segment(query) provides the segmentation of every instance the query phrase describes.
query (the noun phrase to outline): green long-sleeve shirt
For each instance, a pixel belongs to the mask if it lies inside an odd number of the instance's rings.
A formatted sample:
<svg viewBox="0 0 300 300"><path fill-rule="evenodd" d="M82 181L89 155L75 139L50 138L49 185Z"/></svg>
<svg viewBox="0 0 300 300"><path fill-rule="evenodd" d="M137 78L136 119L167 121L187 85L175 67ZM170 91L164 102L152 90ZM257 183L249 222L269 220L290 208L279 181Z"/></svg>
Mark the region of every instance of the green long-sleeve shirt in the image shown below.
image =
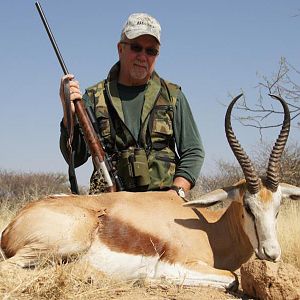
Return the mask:
<svg viewBox="0 0 300 300"><path fill-rule="evenodd" d="M180 89L175 105L173 123L173 129L176 145L176 149L179 159L176 165L176 169L174 177L183 177L189 181L193 187L199 175L204 159L204 150L200 136L190 108L187 99ZM122 108L124 115L124 122L136 140L139 133L141 111L143 106L145 90L146 86L132 87L123 86L118 84L118 89L120 97L122 100ZM78 125L76 125L74 134L73 147L75 151L75 168L86 162L89 156L89 153ZM67 162L68 161L68 157L66 145L67 135L66 130L61 123L61 132L60 145L61 151ZM84 101L89 101L87 93L83 97Z"/></svg>

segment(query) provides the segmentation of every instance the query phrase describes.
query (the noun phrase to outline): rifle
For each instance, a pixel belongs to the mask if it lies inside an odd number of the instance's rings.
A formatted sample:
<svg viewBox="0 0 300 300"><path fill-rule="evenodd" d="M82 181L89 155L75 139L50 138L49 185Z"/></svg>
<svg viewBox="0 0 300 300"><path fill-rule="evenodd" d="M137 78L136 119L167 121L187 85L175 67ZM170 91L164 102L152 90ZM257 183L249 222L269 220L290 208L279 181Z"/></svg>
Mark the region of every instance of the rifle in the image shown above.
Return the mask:
<svg viewBox="0 0 300 300"><path fill-rule="evenodd" d="M82 100L81 98L74 101L75 111L79 124L82 129L84 137L90 151L95 169L103 174L104 180L108 183L106 188L108 192L113 192L123 190L122 184L117 174L116 170L113 166L111 160L105 152L100 140L100 135L97 129L96 121L92 111L87 112ZM73 193L79 194L77 182L74 167L74 155L72 155L72 142L73 132L72 117L70 109L69 90L67 84L64 87L66 97L67 113L67 122L69 125L68 132L69 138L67 142L70 154L69 163L69 178L71 185L71 189ZM56 42L41 6L38 0L35 4L52 45L63 71L65 75L69 74L68 70L65 64Z"/></svg>

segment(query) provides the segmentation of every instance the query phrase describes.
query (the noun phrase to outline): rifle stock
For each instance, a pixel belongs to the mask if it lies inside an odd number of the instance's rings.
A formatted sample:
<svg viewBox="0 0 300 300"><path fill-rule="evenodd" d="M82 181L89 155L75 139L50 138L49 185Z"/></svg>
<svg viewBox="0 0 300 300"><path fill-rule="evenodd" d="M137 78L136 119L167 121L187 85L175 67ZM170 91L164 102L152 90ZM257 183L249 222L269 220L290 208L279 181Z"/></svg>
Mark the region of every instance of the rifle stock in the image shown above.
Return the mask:
<svg viewBox="0 0 300 300"><path fill-rule="evenodd" d="M110 175L111 169L110 167L109 169L105 162L105 153L103 148L100 142L97 134L88 116L84 105L81 99L74 101L75 108L75 112L77 116L78 120L83 132L85 140L89 148L93 161L94 165L97 170L101 170L105 180L107 183L107 192L113 192L117 191L117 187L115 182L112 181L116 178L112 178Z"/></svg>
<svg viewBox="0 0 300 300"><path fill-rule="evenodd" d="M105 159L105 152L101 144L98 136L87 113L84 105L82 99L78 99L74 101L75 111L76 116L84 134L84 138L87 144L91 154L95 168L102 173L107 184L106 190L109 192L114 192L118 190L122 190L122 186L119 178L114 171L112 166L110 162ZM65 75L69 74L68 70L65 64L56 42L41 6L39 2L35 2L35 4L52 45L60 64Z"/></svg>

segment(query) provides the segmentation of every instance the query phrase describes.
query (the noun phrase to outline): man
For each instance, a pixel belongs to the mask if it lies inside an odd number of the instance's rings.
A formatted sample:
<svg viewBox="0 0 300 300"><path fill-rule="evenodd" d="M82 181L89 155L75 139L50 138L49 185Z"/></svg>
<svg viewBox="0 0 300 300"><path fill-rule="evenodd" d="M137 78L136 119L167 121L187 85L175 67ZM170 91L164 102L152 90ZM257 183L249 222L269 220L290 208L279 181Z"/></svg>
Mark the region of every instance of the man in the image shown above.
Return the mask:
<svg viewBox="0 0 300 300"><path fill-rule="evenodd" d="M175 190L181 197L194 186L202 165L204 157L204 151L201 140L188 103L179 86L166 81L159 77L154 68L160 49L160 37L161 27L157 20L145 13L137 13L130 15L122 30L121 38L117 45L119 60L111 69L106 80L100 82L86 90L85 95L81 95L78 82L74 80L73 74L62 77L60 92L64 113L61 129L60 145L62 153L68 162L66 143L67 139L66 126L66 108L63 89L63 83L66 78L70 79L70 102L82 98L86 106L90 106L95 113L98 125L106 151L112 159L126 190L131 191L162 190ZM88 159L89 154L78 124L74 130L73 147L75 151L75 167L80 166ZM103 191L102 176L94 170L91 179L90 193L98 193ZM74 104L71 109L74 115Z"/></svg>

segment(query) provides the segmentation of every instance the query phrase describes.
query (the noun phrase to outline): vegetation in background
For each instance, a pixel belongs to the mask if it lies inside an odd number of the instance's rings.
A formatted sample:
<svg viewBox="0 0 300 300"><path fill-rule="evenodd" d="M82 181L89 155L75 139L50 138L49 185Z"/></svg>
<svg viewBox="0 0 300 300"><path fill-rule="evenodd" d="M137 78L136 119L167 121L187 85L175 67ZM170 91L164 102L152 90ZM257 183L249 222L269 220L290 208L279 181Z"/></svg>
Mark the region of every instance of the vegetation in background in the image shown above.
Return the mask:
<svg viewBox="0 0 300 300"><path fill-rule="evenodd" d="M222 160L216 161L216 169L219 170L211 175L201 175L198 180L191 194L192 199L196 198L200 195L219 188L229 186L243 178L244 176L240 167L237 162L232 163ZM284 151L282 156L280 174L281 182L289 183L296 186L300 186L300 146L296 143L287 146ZM265 176L269 158L273 145L267 144L262 144L260 148L254 150L249 156L259 176Z"/></svg>
<svg viewBox="0 0 300 300"><path fill-rule="evenodd" d="M17 173L12 171L0 170L0 231L9 221L12 217L25 203L50 194L65 193L69 192L69 186L66 176L60 173Z"/></svg>
<svg viewBox="0 0 300 300"><path fill-rule="evenodd" d="M67 177L60 173L18 173L10 171L0 170L0 200L2 203L5 202L10 201L10 205L13 207L17 204L26 202L37 198L43 196L56 193L67 193L69 190L68 186Z"/></svg>

